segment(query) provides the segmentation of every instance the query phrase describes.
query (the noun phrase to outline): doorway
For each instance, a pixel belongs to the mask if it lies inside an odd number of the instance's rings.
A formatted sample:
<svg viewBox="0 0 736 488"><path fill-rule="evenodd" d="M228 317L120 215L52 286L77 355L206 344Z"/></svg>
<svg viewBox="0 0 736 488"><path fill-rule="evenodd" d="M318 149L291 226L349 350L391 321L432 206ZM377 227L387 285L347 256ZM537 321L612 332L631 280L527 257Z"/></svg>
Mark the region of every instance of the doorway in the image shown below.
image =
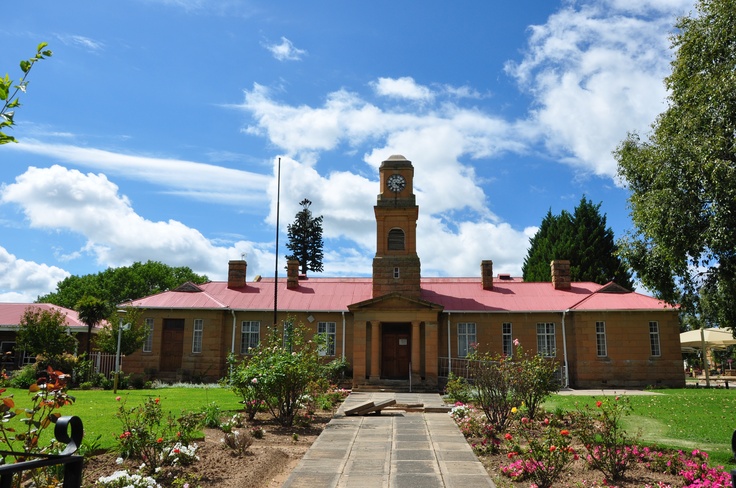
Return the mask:
<svg viewBox="0 0 736 488"><path fill-rule="evenodd" d="M163 319L163 331L160 364L160 372L175 372L181 368L182 358L184 329L185 323L185 319Z"/></svg>
<svg viewBox="0 0 736 488"><path fill-rule="evenodd" d="M383 323L382 329L381 377L385 379L409 379L410 372L411 348L410 324L399 324Z"/></svg>

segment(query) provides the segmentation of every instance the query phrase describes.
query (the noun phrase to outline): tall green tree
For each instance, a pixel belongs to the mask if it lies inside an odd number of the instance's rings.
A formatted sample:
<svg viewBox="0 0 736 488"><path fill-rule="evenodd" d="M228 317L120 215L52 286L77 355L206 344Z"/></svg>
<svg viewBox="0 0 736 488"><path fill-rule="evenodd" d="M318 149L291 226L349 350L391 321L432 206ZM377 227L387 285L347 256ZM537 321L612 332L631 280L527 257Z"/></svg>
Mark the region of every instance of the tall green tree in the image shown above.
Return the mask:
<svg viewBox="0 0 736 488"><path fill-rule="evenodd" d="M45 356L51 364L56 364L60 357L66 353L73 353L77 342L75 338L68 333L65 314L57 309L50 311L31 306L25 310L20 322L20 326L16 338L16 343L18 350L25 350L28 354Z"/></svg>
<svg viewBox="0 0 736 488"><path fill-rule="evenodd" d="M92 296L85 296L75 304L75 308L81 321L86 324L88 328L87 335L87 343L86 348L87 358L89 359L91 351L92 337L92 331L93 327L102 321L109 313L109 307L104 301Z"/></svg>
<svg viewBox="0 0 736 488"><path fill-rule="evenodd" d="M44 42L37 45L37 54L30 58L20 61L20 67L23 74L16 85L6 72L5 77L0 77L0 101L3 101L3 105L0 111L0 144L4 144L12 142L17 142L14 137L8 135L2 131L12 127L15 123L14 121L15 109L21 105L18 96L19 92L25 93L29 82L27 78L34 64L42 59L52 56L52 51L45 48L49 45Z"/></svg>
<svg viewBox="0 0 736 488"><path fill-rule="evenodd" d="M551 281L550 262L557 259L568 259L571 264L571 280L576 281L590 281L603 284L613 281L626 288L632 288L631 274L617 255L618 250L612 229L606 225L606 216L600 213L600 203L596 205L583 196L572 214L564 210L558 215L553 215L550 209L544 218L537 233L530 240L530 246L522 268L524 281Z"/></svg>
<svg viewBox="0 0 736 488"><path fill-rule="evenodd" d="M178 287L185 282L202 283L209 281L208 276L195 274L189 267L172 267L156 261L149 261L145 263L137 262L128 267L110 268L99 273L81 276L74 275L66 278L57 284L56 291L37 298L36 303L51 303L68 308L75 309L78 302L85 296L93 296L103 301L112 309L118 304L124 301L140 298Z"/></svg>
<svg viewBox="0 0 736 488"><path fill-rule="evenodd" d="M113 354L117 352L118 340L118 334L120 334L120 352L123 356L131 354L141 348L149 332L143 319L143 309L127 308L124 310L114 310L107 318L107 324L100 329L95 338L95 345L100 351Z"/></svg>
<svg viewBox="0 0 736 488"><path fill-rule="evenodd" d="M286 258L299 260L302 274L306 274L307 270L318 272L323 271L323 240L322 236L323 232L322 226L323 216L314 217L310 209L312 203L309 199L305 199L300 202L302 210L297 213L293 224L289 224L287 228L288 234L288 240L287 247L293 254Z"/></svg>
<svg viewBox="0 0 736 488"><path fill-rule="evenodd" d="M696 6L696 13L678 20L671 44L676 51L671 73L664 81L669 92L668 107L654 122L648 138L643 140L635 133L629 134L615 152L619 173L630 190L629 200L634 229L621 240L622 255L645 286L670 303L679 303L684 312L715 316L722 326L733 327L736 323L736 233L736 75L736 4L731 0L700 0Z"/></svg>

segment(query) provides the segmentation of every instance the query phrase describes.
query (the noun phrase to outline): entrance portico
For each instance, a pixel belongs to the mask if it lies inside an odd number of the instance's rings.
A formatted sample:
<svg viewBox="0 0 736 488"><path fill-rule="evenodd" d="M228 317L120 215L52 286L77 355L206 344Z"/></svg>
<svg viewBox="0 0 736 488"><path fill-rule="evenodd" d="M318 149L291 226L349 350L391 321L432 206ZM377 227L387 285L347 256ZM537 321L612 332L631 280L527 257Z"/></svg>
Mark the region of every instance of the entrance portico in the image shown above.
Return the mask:
<svg viewBox="0 0 736 488"><path fill-rule="evenodd" d="M398 292L351 305L348 308L355 316L353 342L353 386L368 384L380 384L386 380L411 380L413 385L436 386L438 374L438 321L442 306L418 299L403 297Z"/></svg>

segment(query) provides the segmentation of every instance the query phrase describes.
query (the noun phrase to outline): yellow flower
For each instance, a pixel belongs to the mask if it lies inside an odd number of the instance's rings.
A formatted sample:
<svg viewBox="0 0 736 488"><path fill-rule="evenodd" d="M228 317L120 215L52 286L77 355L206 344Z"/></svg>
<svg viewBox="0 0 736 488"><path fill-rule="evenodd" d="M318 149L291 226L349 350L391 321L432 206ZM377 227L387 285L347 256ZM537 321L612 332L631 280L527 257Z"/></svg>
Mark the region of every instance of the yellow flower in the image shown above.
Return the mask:
<svg viewBox="0 0 736 488"><path fill-rule="evenodd" d="M513 407L511 410L511 412L514 414L518 412L516 411L518 411L516 407Z"/></svg>

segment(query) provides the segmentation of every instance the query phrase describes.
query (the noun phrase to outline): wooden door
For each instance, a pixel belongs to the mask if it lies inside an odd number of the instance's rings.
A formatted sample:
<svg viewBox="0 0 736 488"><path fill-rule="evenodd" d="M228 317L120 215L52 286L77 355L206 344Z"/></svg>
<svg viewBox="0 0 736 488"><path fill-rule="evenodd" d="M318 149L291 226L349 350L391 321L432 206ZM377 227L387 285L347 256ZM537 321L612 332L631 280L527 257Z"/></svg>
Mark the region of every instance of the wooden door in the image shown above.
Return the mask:
<svg viewBox="0 0 736 488"><path fill-rule="evenodd" d="M161 348L160 369L161 372L175 372L181 368L183 347L184 325L184 319L163 319L163 325L162 344Z"/></svg>
<svg viewBox="0 0 736 488"><path fill-rule="evenodd" d="M408 324L383 324L382 343L381 377L387 379L409 379L409 368L411 357L411 353L410 332Z"/></svg>

